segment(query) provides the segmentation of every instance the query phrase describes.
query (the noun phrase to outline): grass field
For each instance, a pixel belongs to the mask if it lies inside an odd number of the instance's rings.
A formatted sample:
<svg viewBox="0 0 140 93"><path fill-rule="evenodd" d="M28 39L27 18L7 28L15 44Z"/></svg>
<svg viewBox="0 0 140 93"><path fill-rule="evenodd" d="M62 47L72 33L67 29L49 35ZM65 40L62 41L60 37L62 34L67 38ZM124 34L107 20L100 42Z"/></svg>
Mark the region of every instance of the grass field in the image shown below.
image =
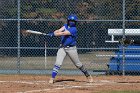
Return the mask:
<svg viewBox="0 0 140 93"><path fill-rule="evenodd" d="M100 55L107 54L113 54L112 52L108 52L100 51L102 52L97 51L99 52L95 51L97 52L92 52L83 54L79 54L79 58L81 62L85 65L87 69L94 69L101 70L99 69L103 70L101 69L107 69L107 63L109 63L110 59L109 57L100 58L95 55L102 54ZM53 66L55 62L56 56L47 56L46 58L44 57L20 57L20 68L23 69L52 69ZM16 69L17 67L17 57L10 57L4 56L6 57L0 57L0 68L3 69ZM62 65L61 69L77 69L73 64L69 58L70 57L66 57L64 60L63 64Z"/></svg>

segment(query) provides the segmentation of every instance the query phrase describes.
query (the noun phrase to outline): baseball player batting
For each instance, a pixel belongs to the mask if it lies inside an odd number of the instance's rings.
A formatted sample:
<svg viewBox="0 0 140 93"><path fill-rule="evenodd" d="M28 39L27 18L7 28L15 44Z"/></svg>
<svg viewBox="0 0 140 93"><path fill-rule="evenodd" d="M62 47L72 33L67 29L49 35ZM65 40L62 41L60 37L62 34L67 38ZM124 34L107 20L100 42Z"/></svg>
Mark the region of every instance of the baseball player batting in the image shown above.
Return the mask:
<svg viewBox="0 0 140 93"><path fill-rule="evenodd" d="M77 68L78 68L83 72L87 79L89 83L93 82L92 76L90 75L83 65L79 60L76 46L77 32L76 24L78 19L77 16L72 14L73 15L68 16L67 20L67 24L65 24L59 29L54 31L54 32L47 34L52 37L55 36L60 36L61 38L60 48L59 49L57 53L56 61L54 67L52 71L52 76L49 81L49 83L54 83L55 81L55 77L57 76L58 72L58 71L60 68L62 64L64 59L66 56L67 55L69 56L71 60Z"/></svg>

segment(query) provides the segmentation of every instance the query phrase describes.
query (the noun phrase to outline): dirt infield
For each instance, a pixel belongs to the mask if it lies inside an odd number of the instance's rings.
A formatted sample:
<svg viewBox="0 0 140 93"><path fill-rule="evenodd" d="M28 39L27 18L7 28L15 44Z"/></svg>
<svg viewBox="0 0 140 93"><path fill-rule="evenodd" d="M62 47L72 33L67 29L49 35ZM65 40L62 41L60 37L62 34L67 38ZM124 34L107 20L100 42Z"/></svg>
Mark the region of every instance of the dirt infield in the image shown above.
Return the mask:
<svg viewBox="0 0 140 93"><path fill-rule="evenodd" d="M50 76L40 75L0 75L0 93L103 93L107 91L117 90L118 91L126 90L130 91L134 90L135 91L140 91L140 77L138 76L93 76L94 82L92 83L88 83L86 82L86 78L83 76L57 76L56 80L54 84L48 84L48 79L49 81Z"/></svg>

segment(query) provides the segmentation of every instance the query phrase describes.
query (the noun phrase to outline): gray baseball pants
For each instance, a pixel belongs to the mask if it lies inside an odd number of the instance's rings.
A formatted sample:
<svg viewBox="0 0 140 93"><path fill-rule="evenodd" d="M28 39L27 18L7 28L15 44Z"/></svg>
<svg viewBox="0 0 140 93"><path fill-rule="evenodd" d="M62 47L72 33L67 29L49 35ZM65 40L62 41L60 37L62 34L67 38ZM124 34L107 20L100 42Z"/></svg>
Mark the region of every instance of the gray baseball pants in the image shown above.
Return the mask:
<svg viewBox="0 0 140 93"><path fill-rule="evenodd" d="M64 60L64 59L66 56L67 54L69 56L71 60L77 68L79 68L83 65L82 64L79 60L79 59L76 46L72 47L70 47L66 48L68 47L64 48L64 47L59 49L57 53L56 61L55 65L61 66Z"/></svg>
<svg viewBox="0 0 140 93"><path fill-rule="evenodd" d="M79 59L76 46L72 47L64 48L64 47L59 49L57 53L56 61L55 65L60 67L62 64L64 60L64 59L66 56L67 54L69 56L71 60L77 68L78 68L83 72L86 77L90 76L90 75L87 71L79 60ZM58 69L54 68L55 72L59 73L58 72Z"/></svg>

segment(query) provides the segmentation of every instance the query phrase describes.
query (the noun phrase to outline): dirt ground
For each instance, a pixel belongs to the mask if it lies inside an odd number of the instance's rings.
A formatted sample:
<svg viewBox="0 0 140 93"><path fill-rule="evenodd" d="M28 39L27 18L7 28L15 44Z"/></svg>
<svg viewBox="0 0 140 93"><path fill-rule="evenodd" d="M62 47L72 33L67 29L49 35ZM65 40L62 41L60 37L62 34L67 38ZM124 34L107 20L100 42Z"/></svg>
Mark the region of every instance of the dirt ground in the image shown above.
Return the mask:
<svg viewBox="0 0 140 93"><path fill-rule="evenodd" d="M48 81L50 77L51 76L39 75L0 75L0 93L103 93L107 91L118 90L116 91L127 90L136 90L140 91L140 77L138 76L93 76L94 82L92 83L87 83L87 81L85 77L83 76L57 76L57 77L54 84L49 84Z"/></svg>

